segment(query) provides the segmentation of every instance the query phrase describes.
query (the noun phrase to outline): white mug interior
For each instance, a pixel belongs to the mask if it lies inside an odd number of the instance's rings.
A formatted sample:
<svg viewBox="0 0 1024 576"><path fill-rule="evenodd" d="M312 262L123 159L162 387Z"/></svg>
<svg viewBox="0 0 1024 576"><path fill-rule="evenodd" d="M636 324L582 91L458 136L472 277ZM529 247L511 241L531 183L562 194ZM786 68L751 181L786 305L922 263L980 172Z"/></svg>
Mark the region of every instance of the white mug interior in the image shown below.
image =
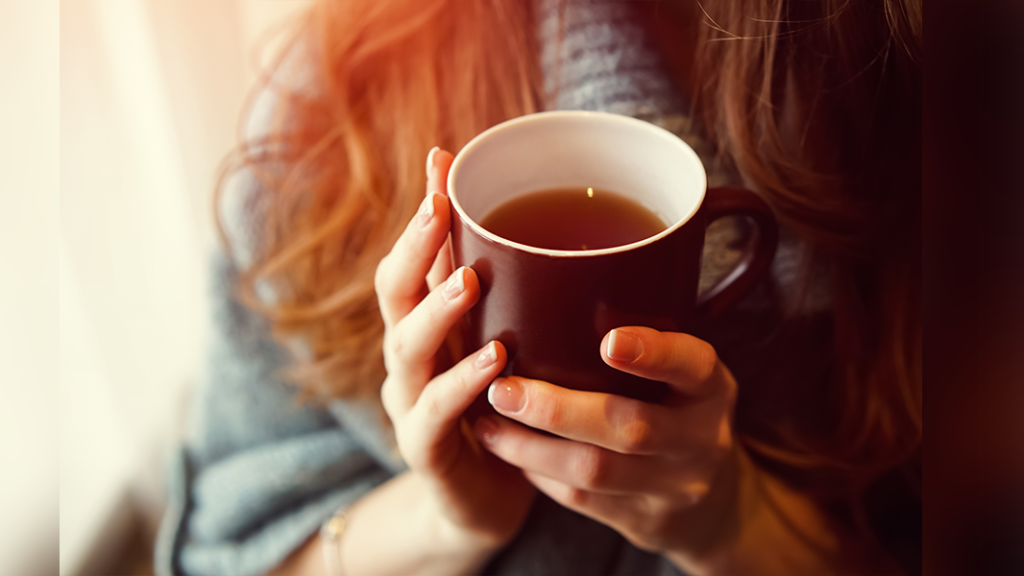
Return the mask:
<svg viewBox="0 0 1024 576"><path fill-rule="evenodd" d="M495 126L474 138L458 153L449 172L448 191L454 208L477 232L490 239L533 252L566 255L591 255L630 249L667 235L690 219L700 207L706 190L706 172L697 154L677 136L653 124L622 115L584 111L552 111L523 116ZM629 245L600 250L582 251L551 250L522 245L497 236L479 226L479 221L498 205L523 194L559 187L591 187L617 193L633 200L653 212L667 224L667 229L659 234Z"/></svg>

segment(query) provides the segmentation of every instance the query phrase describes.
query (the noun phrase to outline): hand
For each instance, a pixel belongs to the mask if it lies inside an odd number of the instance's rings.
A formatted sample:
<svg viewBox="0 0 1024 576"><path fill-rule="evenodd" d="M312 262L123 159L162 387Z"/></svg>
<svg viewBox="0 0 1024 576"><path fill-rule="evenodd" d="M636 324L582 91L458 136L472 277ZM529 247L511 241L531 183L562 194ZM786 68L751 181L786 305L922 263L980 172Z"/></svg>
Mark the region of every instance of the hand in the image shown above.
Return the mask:
<svg viewBox="0 0 1024 576"><path fill-rule="evenodd" d="M489 400L504 417L478 419L474 430L489 450L510 464L522 468L529 481L559 503L614 528L639 548L666 554L697 558L729 529L722 521L733 501L730 491L734 449L731 422L736 394L736 382L710 345L686 334L664 333L648 328L629 327L612 330L600 344L603 360L614 368L646 378L667 382L672 390L664 404L657 405L608 394L570 390L544 382L515 377L499 379L489 388ZM523 424L559 435L554 437L538 433Z"/></svg>
<svg viewBox="0 0 1024 576"><path fill-rule="evenodd" d="M383 351L387 375L381 391L383 405L395 428L398 448L412 471L426 481L438 511L455 531L482 545L497 547L510 540L524 520L535 491L519 471L486 452L480 450L471 434L463 434L461 415L484 388L501 372L507 358L503 345L495 341L450 367L445 364L445 339L452 326L479 300L480 288L475 272L467 267L453 271L446 242L450 229L450 207L443 191L453 156L437 149L428 158L427 198L376 271L375 285L385 328Z"/></svg>

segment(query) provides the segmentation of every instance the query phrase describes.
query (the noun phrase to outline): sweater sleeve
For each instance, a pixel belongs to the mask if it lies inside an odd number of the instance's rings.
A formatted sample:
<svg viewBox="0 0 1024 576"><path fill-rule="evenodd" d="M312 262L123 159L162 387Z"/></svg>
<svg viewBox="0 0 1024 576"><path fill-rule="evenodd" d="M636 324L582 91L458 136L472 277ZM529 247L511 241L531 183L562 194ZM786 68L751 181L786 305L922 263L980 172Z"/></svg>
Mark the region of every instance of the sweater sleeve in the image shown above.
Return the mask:
<svg viewBox="0 0 1024 576"><path fill-rule="evenodd" d="M231 251L217 251L212 260L211 309L214 315L210 333L207 373L192 398L186 439L172 456L167 477L167 506L155 546L156 573L222 576L262 574L274 567L308 539L338 509L353 502L405 467L401 459L391 452L364 408L336 401L328 408L299 404L295 388L281 381L279 370L288 362L287 353L272 337L267 322L234 298L240 270L250 266L262 249L261 233L269 196L250 169L236 171L217 200ZM307 94L317 91L316 78L310 74L309 44L300 42L291 47L270 84L258 94L246 120L246 141L257 142L266 135L288 94ZM266 165L265 170L280 169L275 165Z"/></svg>
<svg viewBox="0 0 1024 576"><path fill-rule="evenodd" d="M270 570L306 541L335 510L351 503L392 476L328 410L297 404L294 388L282 382L276 374L285 361L285 352L274 342L261 318L235 301L230 294L238 276L228 257L216 256L214 266L214 322L208 376L193 397L187 439L172 457L168 480L168 506L159 532L155 556L157 574L256 575Z"/></svg>

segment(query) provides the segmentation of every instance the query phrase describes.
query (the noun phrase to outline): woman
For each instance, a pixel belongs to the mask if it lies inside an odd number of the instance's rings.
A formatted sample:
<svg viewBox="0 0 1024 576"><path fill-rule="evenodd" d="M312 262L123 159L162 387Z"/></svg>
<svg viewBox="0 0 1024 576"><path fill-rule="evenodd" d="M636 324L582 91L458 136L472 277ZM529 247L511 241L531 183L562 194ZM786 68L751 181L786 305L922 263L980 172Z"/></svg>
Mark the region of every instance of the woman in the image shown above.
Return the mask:
<svg viewBox="0 0 1024 576"><path fill-rule="evenodd" d="M919 572L921 403L920 346L920 4L912 1L798 3L785 0L628 3L393 0L386 2L324 2L313 10L253 112L256 126L239 156L241 191L225 191L224 220L231 257L220 264L223 292L238 290L247 308L228 302L215 371L197 399L195 432L175 463L171 503L158 546L158 568L201 574L551 573L827 574ZM553 383L496 378L507 357L499 341L465 358L447 358L443 341L448 330L480 297L472 269L452 270L444 243L451 222L444 187L453 152L485 128L512 117L548 108L598 109L636 116L668 127L695 145L718 183L740 180L770 202L785 232L773 276L724 319L693 336L625 326L606 335L600 354L613 368L669 382L674 396L660 407L566 390ZM484 389L502 417L459 425L464 407ZM725 233L709 234L710 261L730 252ZM555 432L559 437L538 435L522 424ZM340 519L316 531L338 509Z"/></svg>

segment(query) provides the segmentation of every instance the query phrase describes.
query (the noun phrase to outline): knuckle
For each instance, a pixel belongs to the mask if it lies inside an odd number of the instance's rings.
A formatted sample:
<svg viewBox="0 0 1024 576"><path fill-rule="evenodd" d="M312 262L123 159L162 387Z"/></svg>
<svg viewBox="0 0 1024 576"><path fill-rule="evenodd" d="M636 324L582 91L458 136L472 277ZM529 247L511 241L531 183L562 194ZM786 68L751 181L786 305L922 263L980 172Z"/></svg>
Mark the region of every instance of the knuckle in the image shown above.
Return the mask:
<svg viewBox="0 0 1024 576"><path fill-rule="evenodd" d="M724 461L727 459L732 449L731 441L720 439L711 439L700 446L694 447L691 463L697 469L702 469L702 467L708 467L715 469Z"/></svg>
<svg viewBox="0 0 1024 576"><path fill-rule="evenodd" d="M407 363L413 360L408 345L400 330L394 330L389 333L385 340L385 353L386 357L390 357L391 362Z"/></svg>
<svg viewBox="0 0 1024 576"><path fill-rule="evenodd" d="M386 413L392 421L396 420L397 412L396 408L395 387L394 380L389 377L384 380L380 390L380 396L382 405Z"/></svg>
<svg viewBox="0 0 1024 576"><path fill-rule="evenodd" d="M615 428L618 432L616 440L617 451L624 453L643 453L649 451L653 444L653 430L652 423L653 415L649 405L642 402L620 397L614 397L609 401L614 403L610 409L614 415L612 419Z"/></svg>
<svg viewBox="0 0 1024 576"><path fill-rule="evenodd" d="M731 453L734 448L734 441L732 428L727 421L722 421L717 437L710 447L710 455L714 461L719 462L725 460Z"/></svg>
<svg viewBox="0 0 1024 576"><path fill-rule="evenodd" d="M394 330L386 330L382 340L382 351L387 368L390 370L390 366L386 364L393 359L394 353Z"/></svg>
<svg viewBox="0 0 1024 576"><path fill-rule="evenodd" d="M698 384L704 384L712 380L715 374L719 363L717 354L713 346L706 342L702 341L698 341L693 348L694 366L694 373Z"/></svg>
<svg viewBox="0 0 1024 576"><path fill-rule="evenodd" d="M420 306L424 306L426 315L426 326L429 326L431 330L444 330L450 321L451 311L445 309L445 304L435 297L422 301Z"/></svg>
<svg viewBox="0 0 1024 576"><path fill-rule="evenodd" d="M710 482L706 480L699 480L687 484L683 492L682 498L687 505L693 506L705 499L711 488Z"/></svg>
<svg viewBox="0 0 1024 576"><path fill-rule="evenodd" d="M375 270L374 277L374 287L378 296L386 295L389 284L388 280L389 260L389 254L380 260Z"/></svg>
<svg viewBox="0 0 1024 576"><path fill-rule="evenodd" d="M392 377L387 377L381 387L380 396L382 405L388 418L394 423L398 423L404 420L408 409L406 402L406 393L402 388L402 382Z"/></svg>
<svg viewBox="0 0 1024 576"><path fill-rule="evenodd" d="M623 429L622 438L622 452L630 454L648 453L652 447L652 428L649 422L644 420L638 420L626 425Z"/></svg>
<svg viewBox="0 0 1024 576"><path fill-rule="evenodd" d="M475 382L465 364L462 364L449 371L448 376L451 380L450 385L446 387L456 394L460 395L465 393L473 387Z"/></svg>
<svg viewBox="0 0 1024 576"><path fill-rule="evenodd" d="M528 398L526 408L530 413L530 419L533 425L549 431L556 431L561 430L564 419L562 406L562 402L555 397L541 401L536 401L536 398Z"/></svg>
<svg viewBox="0 0 1024 576"><path fill-rule="evenodd" d="M602 487L607 481L608 470L607 461L600 449L595 446L585 446L577 454L575 465L577 478L581 486L586 489L593 489Z"/></svg>
<svg viewBox="0 0 1024 576"><path fill-rule="evenodd" d="M735 406L738 395L738 385L726 367L722 366L728 375L725 379L725 388L724 395L727 405L730 409Z"/></svg>
<svg viewBox="0 0 1024 576"><path fill-rule="evenodd" d="M587 506L589 499L589 495L586 490L570 487L567 492L566 496L567 504L571 507L582 508Z"/></svg>
<svg viewBox="0 0 1024 576"><path fill-rule="evenodd" d="M421 409L430 421L436 421L444 415L443 405L441 405L439 396L436 392L436 388L432 385L428 384L421 394L417 403L421 405Z"/></svg>

